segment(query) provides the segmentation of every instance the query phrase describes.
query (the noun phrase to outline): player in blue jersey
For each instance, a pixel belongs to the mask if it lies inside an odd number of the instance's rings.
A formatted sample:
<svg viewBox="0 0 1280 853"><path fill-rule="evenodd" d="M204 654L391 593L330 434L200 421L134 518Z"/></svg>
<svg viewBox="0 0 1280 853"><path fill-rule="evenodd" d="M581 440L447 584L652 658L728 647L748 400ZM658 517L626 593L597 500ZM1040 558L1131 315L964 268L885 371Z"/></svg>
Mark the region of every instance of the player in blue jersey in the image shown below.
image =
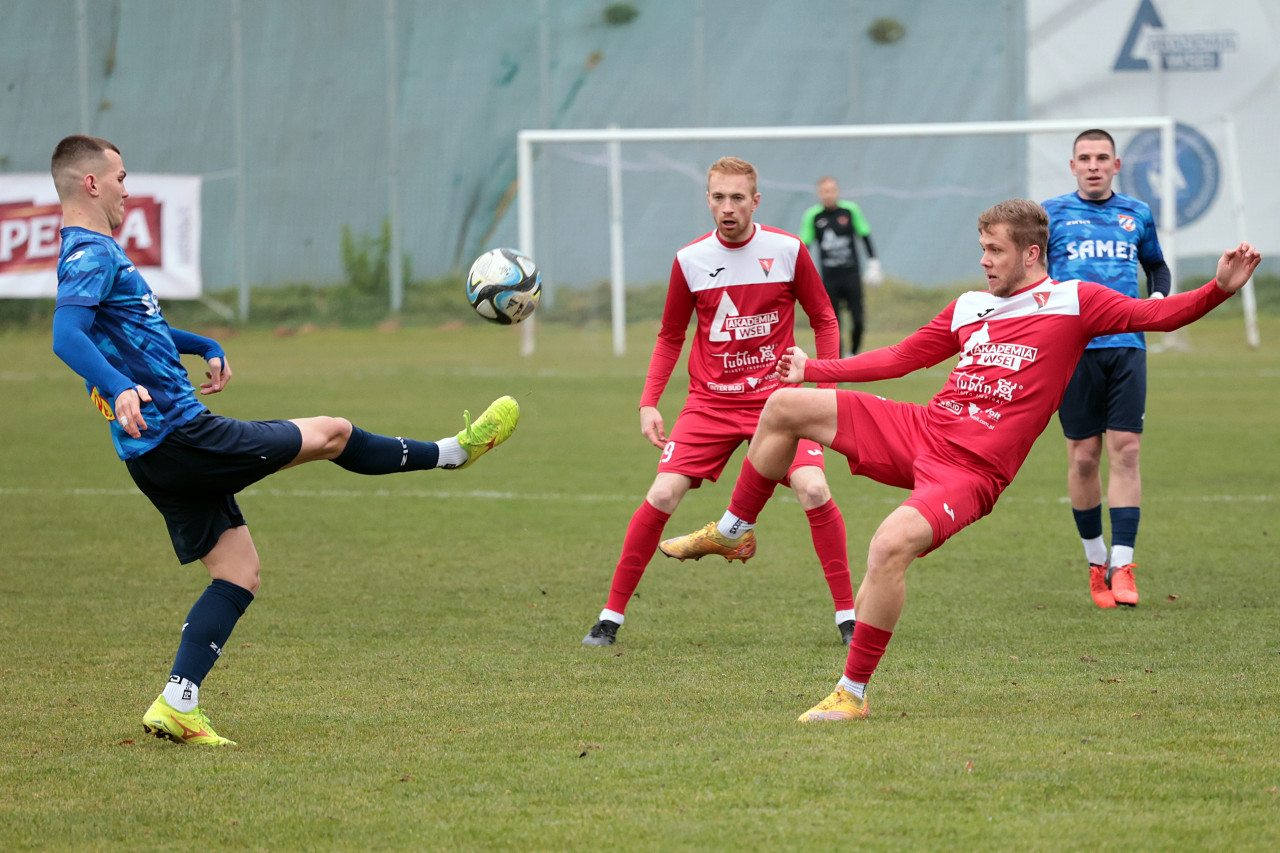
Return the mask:
<svg viewBox="0 0 1280 853"><path fill-rule="evenodd" d="M1078 364L1058 411L1068 449L1068 487L1074 518L1088 561L1092 599L1101 608L1137 605L1134 552L1140 516L1141 486L1139 455L1146 396L1146 347L1141 332L1095 337ZM1100 283L1133 298L1139 297L1138 268L1144 269L1149 298L1162 298L1170 292L1171 275L1161 250L1152 213L1146 202L1112 191L1112 183L1121 166L1112 136L1103 129L1089 129L1076 136L1070 167L1079 189L1044 202L1051 223L1047 258L1049 276L1060 281L1075 279ZM1104 442L1109 464L1107 490L1112 542L1109 552L1103 535L1101 464Z"/></svg>
<svg viewBox="0 0 1280 853"><path fill-rule="evenodd" d="M454 437L428 442L366 433L341 417L321 417L264 421L241 421L211 414L200 401L179 354L196 354L209 365L198 395L221 392L233 376L223 349L215 340L168 326L151 289L111 235L124 219L126 173L118 147L105 140L76 134L58 142L50 166L64 215L52 340L55 353L83 378L90 397L107 422L115 448L135 483L163 515L179 562L202 561L212 581L188 613L167 685L142 718L145 732L180 743L219 745L234 743L216 733L199 704L199 687L259 588L259 558L234 494L277 470L323 459L360 474L380 474L413 470L464 468L512 434L520 413L515 400L505 396L494 403Z"/></svg>
<svg viewBox="0 0 1280 853"><path fill-rule="evenodd" d="M860 351L865 324L863 281L874 288L883 281L883 274L871 240L869 227L859 205L840 199L839 185L833 177L823 176L817 183L818 204L807 209L803 216L799 236L808 246L819 267L824 285L836 314L842 339L846 336L841 304L848 308L850 316L848 348L840 351L849 356ZM860 265L856 241L861 237L867 257L864 268Z"/></svg>

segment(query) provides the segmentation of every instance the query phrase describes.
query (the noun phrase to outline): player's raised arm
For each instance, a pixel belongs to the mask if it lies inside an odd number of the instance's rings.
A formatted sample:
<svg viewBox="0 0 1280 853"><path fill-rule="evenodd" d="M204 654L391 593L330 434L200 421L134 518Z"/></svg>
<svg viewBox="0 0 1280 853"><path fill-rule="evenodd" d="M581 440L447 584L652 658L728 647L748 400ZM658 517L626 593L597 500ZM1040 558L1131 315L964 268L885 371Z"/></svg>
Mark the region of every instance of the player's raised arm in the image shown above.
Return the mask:
<svg viewBox="0 0 1280 853"><path fill-rule="evenodd" d="M1226 292L1233 294L1239 290L1249 281L1261 260L1261 253L1251 244L1242 241L1237 247L1227 250L1219 259L1216 276L1217 286Z"/></svg>

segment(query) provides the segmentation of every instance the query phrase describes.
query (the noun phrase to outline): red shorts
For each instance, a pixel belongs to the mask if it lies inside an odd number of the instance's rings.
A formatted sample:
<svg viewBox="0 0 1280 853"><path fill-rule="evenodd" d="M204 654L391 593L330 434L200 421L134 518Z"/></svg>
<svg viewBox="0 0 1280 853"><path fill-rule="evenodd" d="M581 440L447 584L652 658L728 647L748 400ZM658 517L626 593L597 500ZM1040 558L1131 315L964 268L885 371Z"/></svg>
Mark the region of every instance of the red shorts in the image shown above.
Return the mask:
<svg viewBox="0 0 1280 853"><path fill-rule="evenodd" d="M754 436L762 407L713 409L705 408L687 408L681 412L669 434L658 464L658 471L681 474L692 479L692 488L698 488L704 479L715 482L739 445ZM789 484L790 473L799 467L810 466L824 468L823 447L815 442L801 439L785 484Z"/></svg>
<svg viewBox="0 0 1280 853"><path fill-rule="evenodd" d="M890 486L911 489L911 496L902 504L920 510L933 529L933 541L926 553L933 550L968 525L989 513L1007 484L987 468L980 459L937 437L927 424L925 406L888 400L865 392L837 390L838 419L836 437L831 447L848 458L851 472Z"/></svg>

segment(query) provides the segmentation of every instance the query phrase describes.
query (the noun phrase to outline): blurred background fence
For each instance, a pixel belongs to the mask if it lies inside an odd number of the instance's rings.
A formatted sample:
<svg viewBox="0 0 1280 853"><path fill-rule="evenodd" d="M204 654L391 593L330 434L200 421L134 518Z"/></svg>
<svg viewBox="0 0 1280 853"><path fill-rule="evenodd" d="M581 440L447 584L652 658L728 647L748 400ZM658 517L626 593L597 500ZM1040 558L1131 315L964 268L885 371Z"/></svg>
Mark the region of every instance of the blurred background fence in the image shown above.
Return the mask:
<svg viewBox="0 0 1280 853"><path fill-rule="evenodd" d="M721 0L602 2L598 0L370 0L361 3L332 0L7 0L0 38L0 172L44 172L54 143L69 132L85 132L117 142L131 171L203 176L203 287L214 295L239 287L344 281L343 237L377 239L392 218L412 278L457 272L485 247L516 244L516 132L524 128L770 125L1006 119L1023 117L1023 2L978 0L964 3L821 0L799 4ZM639 146L627 149L628 269L635 281L664 280L675 248L710 227L700 194L706 164L727 152L754 160L763 174L761 221L795 230L820 174L832 173L864 208L891 272L925 284L973 274L970 220L986 199L1016 194L1022 183L1023 147L1018 139L841 143ZM604 152L600 146L547 150L539 171L538 259L551 286L582 287L608 277ZM900 204L923 198L936 206L937 222L963 222L964 228L943 229L900 214Z"/></svg>

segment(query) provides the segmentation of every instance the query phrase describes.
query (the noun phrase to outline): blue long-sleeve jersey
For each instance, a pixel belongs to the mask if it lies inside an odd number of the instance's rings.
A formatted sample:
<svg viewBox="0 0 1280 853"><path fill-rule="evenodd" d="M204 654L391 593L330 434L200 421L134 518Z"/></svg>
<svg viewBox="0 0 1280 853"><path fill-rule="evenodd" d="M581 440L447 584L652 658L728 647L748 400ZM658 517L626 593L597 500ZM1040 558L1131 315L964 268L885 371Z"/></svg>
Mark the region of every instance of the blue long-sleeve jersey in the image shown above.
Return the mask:
<svg viewBox="0 0 1280 853"><path fill-rule="evenodd" d="M1058 281L1077 280L1097 282L1130 297L1140 298L1137 270L1140 266L1146 271L1152 292L1169 293L1169 272L1164 260L1151 210L1146 202L1117 192L1101 202L1089 201L1072 192L1044 201L1043 206L1049 215L1050 229L1047 262L1049 275ZM1089 344L1089 348L1109 348L1122 347L1146 349L1142 333L1124 333L1098 337Z"/></svg>

